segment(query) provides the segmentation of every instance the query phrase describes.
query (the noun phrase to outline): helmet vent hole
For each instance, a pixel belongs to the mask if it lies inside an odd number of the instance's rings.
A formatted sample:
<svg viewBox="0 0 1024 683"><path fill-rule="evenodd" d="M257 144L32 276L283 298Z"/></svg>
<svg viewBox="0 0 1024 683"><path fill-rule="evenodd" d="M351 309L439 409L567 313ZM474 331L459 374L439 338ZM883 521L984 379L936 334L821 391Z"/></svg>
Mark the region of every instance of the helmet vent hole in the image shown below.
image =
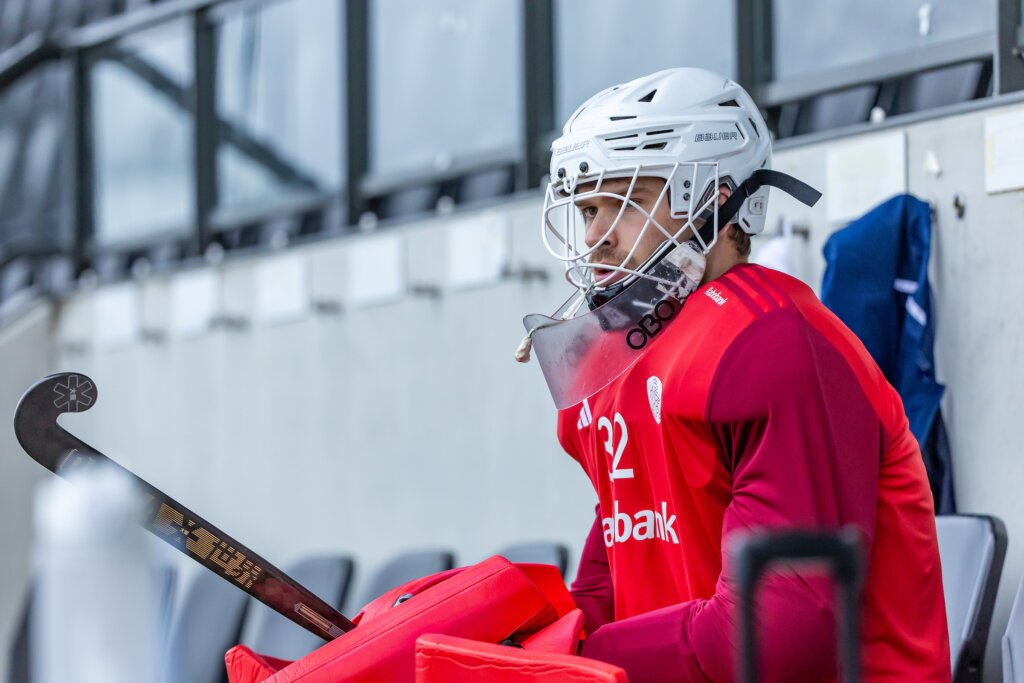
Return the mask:
<svg viewBox="0 0 1024 683"><path fill-rule="evenodd" d="M649 103L653 101L653 99L657 92L657 89L654 89L639 99L638 101L641 102Z"/></svg>
<svg viewBox="0 0 1024 683"><path fill-rule="evenodd" d="M643 146L643 150L660 150L665 148L668 142L665 141L659 141L661 142L648 143Z"/></svg>
<svg viewBox="0 0 1024 683"><path fill-rule="evenodd" d="M760 133L756 125L753 121L752 118L748 118L748 120L755 134L759 139L760 137Z"/></svg>
<svg viewBox="0 0 1024 683"><path fill-rule="evenodd" d="M638 117L635 115L622 115L618 116L613 116L609 117L610 121L614 121L634 119Z"/></svg>
<svg viewBox="0 0 1024 683"><path fill-rule="evenodd" d="M730 100L722 102L717 106L728 107L738 107L740 106L736 100Z"/></svg>
<svg viewBox="0 0 1024 683"><path fill-rule="evenodd" d="M637 137L637 133L632 133L634 134L630 134L605 138L606 141L609 142L628 139Z"/></svg>
<svg viewBox="0 0 1024 683"><path fill-rule="evenodd" d="M646 134L648 136L663 134L668 134L672 133L675 129L666 129L662 130L647 131Z"/></svg>

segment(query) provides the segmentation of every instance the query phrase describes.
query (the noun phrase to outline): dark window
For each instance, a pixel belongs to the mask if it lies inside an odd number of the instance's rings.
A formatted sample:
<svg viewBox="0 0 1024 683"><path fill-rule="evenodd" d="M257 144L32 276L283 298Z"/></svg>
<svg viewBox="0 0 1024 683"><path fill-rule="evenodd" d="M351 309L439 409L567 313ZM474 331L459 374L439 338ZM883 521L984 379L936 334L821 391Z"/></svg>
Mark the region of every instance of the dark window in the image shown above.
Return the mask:
<svg viewBox="0 0 1024 683"><path fill-rule="evenodd" d="M300 199L340 191L344 181L343 32L343 3L333 0L291 0L256 6L229 7L217 29L217 113L222 122L218 147L218 188L220 209L244 209L249 212L290 199Z"/></svg>
<svg viewBox="0 0 1024 683"><path fill-rule="evenodd" d="M100 247L121 247L161 237L187 234L194 221L192 66L192 37L188 21L177 21L127 38L95 55L91 73L95 167L95 244Z"/></svg>
<svg viewBox="0 0 1024 683"><path fill-rule="evenodd" d="M714 9L705 0L646 0L625 5L619 0L586 0L581 2L556 2L554 6L555 34L555 81L556 125L558 130L584 101L604 88L664 69L685 66L708 68L732 79L736 76L735 0L713 3Z"/></svg>
<svg viewBox="0 0 1024 683"><path fill-rule="evenodd" d="M522 3L518 0L488 0L482 3L459 0L372 0L370 10L370 173L387 185L393 173L441 172L490 160L506 160L517 155L522 136Z"/></svg>

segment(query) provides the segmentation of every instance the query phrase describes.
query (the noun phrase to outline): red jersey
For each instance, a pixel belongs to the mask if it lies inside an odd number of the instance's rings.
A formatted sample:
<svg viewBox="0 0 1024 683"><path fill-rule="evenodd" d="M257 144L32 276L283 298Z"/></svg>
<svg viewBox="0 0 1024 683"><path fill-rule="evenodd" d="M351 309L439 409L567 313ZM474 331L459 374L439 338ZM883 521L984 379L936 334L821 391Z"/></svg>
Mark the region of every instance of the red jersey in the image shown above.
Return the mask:
<svg viewBox="0 0 1024 683"><path fill-rule="evenodd" d="M724 681L733 679L736 599L729 577L728 536L739 530L774 527L833 528L854 524L862 531L869 557L862 606L862 660L866 681L950 681L950 656L932 499L918 446L909 430L902 403L858 339L799 280L759 266L743 264L693 292L677 317L625 373L581 404L559 412L559 438L566 451L582 465L599 495L598 518L586 545L573 591L592 631L583 654L623 666L632 681ZM760 669L765 680L833 680L837 677L833 588L825 576L778 574L766 580L758 599Z"/></svg>

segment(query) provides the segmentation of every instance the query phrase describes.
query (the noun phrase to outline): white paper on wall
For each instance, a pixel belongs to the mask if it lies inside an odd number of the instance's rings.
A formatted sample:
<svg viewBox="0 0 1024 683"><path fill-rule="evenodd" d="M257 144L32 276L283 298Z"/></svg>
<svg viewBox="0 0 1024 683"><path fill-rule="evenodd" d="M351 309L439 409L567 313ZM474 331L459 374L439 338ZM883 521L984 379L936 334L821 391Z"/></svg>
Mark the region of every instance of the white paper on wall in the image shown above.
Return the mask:
<svg viewBox="0 0 1024 683"><path fill-rule="evenodd" d="M115 285L102 287L95 292L93 304L93 340L96 348L105 348L130 345L139 341L141 328L139 288L133 281Z"/></svg>
<svg viewBox="0 0 1024 683"><path fill-rule="evenodd" d="M1024 108L1012 111L986 116L984 124L985 164L985 189L988 194L1007 191L1024 189Z"/></svg>
<svg viewBox="0 0 1024 683"><path fill-rule="evenodd" d="M219 311L219 276L214 270L206 268L182 272L174 276L170 284L170 333L176 337L192 337L202 335L209 331L211 323Z"/></svg>
<svg viewBox="0 0 1024 683"><path fill-rule="evenodd" d="M254 317L258 322L271 324L285 322L301 318L310 311L310 273L307 259L303 253L287 253L282 255L269 257L258 264L255 273L255 300Z"/></svg>
<svg viewBox="0 0 1024 683"><path fill-rule="evenodd" d="M510 216L489 211L453 222L447 228L447 282L450 287L457 289L482 286L499 282L508 265L510 246Z"/></svg>
<svg viewBox="0 0 1024 683"><path fill-rule="evenodd" d="M69 296L64 302L61 308L61 313L57 318L57 339L61 344L70 345L78 345L87 344L92 337L93 317L93 302L90 293L80 293Z"/></svg>
<svg viewBox="0 0 1024 683"><path fill-rule="evenodd" d="M364 306L388 302L400 298L406 291L405 251L403 237L399 233L389 235L379 235L351 240L346 258L346 302L353 306Z"/></svg>
<svg viewBox="0 0 1024 683"><path fill-rule="evenodd" d="M858 217L894 195L905 193L907 187L906 136L904 131L896 131L867 137L846 143L837 144L826 152L826 190L823 198L826 203L827 220L831 223L845 222Z"/></svg>

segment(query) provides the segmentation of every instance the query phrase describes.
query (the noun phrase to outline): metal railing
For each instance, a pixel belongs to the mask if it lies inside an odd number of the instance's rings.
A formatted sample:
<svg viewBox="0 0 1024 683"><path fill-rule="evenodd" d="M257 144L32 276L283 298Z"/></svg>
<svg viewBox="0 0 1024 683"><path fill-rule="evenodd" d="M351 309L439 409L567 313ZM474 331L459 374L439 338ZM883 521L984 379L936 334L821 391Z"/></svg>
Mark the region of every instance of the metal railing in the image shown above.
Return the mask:
<svg viewBox="0 0 1024 683"><path fill-rule="evenodd" d="M117 54L119 40L169 22L187 20L192 36L192 87L184 88L154 65L138 57L120 55L117 62L186 111L193 124L191 183L196 202L181 253L200 257L222 232L290 213L335 210L334 217L350 227L375 206L376 201L402 187L444 182L503 164L513 169L513 191L524 191L537 186L546 174L548 148L555 131L554 16L552 0L521 0L524 87L522 100L520 146L491 158L467 159L444 171L425 170L384 181L370 173L370 0L344 0L343 50L345 87L344 184L339 190L320 193L315 179L304 177L304 173L244 129L220 117L217 110L216 27L221 6L243 4L259 7L272 0L166 0L83 26L43 35L32 34L0 53L0 94L41 66L58 62L71 66L69 134L72 144L73 247L62 252L71 259L76 273L88 268L104 249L95 243L96 205L92 99L90 69L97 53ZM859 85L886 81L924 70L978 60L991 60L995 95L1024 88L1024 60L1020 52L1022 0L989 0L997 28L992 34L966 38L893 56L786 80L773 79L772 0L736 0L736 60L739 78L763 107L770 108ZM309 197L252 212L226 214L219 209L217 148L228 144L278 178L310 187Z"/></svg>

